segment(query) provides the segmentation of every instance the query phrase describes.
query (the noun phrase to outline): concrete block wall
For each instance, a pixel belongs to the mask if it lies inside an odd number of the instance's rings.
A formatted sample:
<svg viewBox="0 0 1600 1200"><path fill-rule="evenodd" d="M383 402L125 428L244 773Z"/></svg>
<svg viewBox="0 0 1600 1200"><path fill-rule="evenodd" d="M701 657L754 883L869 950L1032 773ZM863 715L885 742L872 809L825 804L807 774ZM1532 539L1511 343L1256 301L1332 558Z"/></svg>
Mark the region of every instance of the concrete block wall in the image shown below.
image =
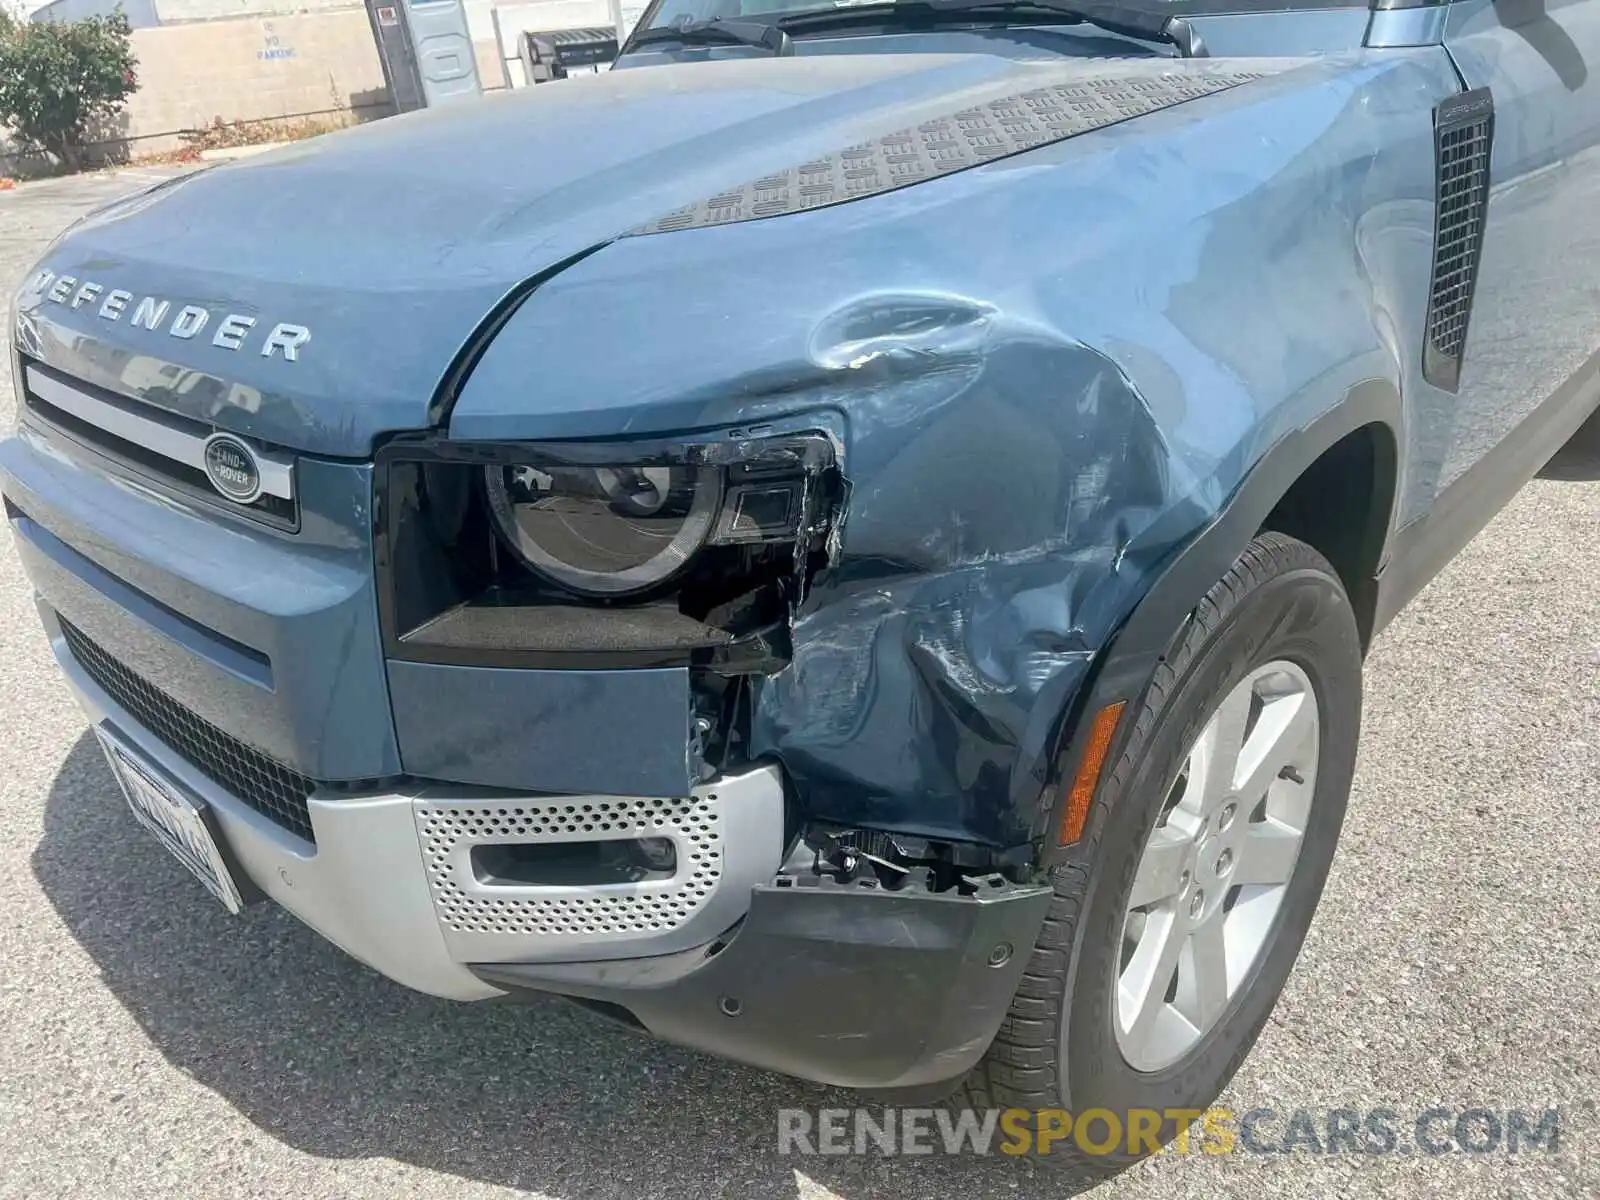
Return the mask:
<svg viewBox="0 0 1600 1200"><path fill-rule="evenodd" d="M218 118L230 122L319 115L350 108L365 116L382 115L388 108L387 89L365 9L346 0L152 0L164 21L179 23L135 29L131 37L141 83L118 125L131 158L182 149L181 132L206 126ZM499 7L506 52L514 61L517 31L609 24L608 0L515 0ZM487 91L506 86L491 18L494 0L467 0L467 14L481 81ZM523 85L520 62L507 64L513 87ZM625 13L635 16L642 0L622 0ZM7 168L5 147L0 144L0 168Z"/></svg>
<svg viewBox="0 0 1600 1200"><path fill-rule="evenodd" d="M159 20L163 25L254 16L259 17L284 16L301 13L327 12L352 7L351 0L152 0Z"/></svg>
<svg viewBox="0 0 1600 1200"><path fill-rule="evenodd" d="M214 21L136 30L131 37L139 64L140 90L131 98L126 115L126 134L134 156L181 147L180 131L210 124L216 118L233 121L288 117L387 103L386 85L364 8L348 8L327 12Z"/></svg>

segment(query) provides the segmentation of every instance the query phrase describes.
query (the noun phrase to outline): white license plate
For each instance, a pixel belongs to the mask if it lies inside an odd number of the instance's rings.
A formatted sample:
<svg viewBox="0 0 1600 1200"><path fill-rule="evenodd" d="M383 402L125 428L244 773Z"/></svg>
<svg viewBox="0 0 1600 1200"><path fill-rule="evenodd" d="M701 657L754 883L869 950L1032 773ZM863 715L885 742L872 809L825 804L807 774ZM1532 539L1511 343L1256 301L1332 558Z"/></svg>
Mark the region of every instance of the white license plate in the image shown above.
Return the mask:
<svg viewBox="0 0 1600 1200"><path fill-rule="evenodd" d="M186 795L176 784L167 781L153 765L101 726L95 730L135 818L159 840L231 913L238 914L243 907L240 893L221 854L205 814L204 802Z"/></svg>

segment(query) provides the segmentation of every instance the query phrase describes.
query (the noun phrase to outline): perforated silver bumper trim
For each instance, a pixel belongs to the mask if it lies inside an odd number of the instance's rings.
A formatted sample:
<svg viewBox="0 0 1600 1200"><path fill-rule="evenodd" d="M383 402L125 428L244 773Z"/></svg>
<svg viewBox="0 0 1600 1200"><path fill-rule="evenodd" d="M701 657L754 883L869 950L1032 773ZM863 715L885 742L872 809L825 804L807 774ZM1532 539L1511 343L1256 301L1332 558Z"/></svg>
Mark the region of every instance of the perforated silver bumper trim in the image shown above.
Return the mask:
<svg viewBox="0 0 1600 1200"><path fill-rule="evenodd" d="M766 766L704 785L682 798L589 796L447 799L434 792L418 799L413 809L430 889L443 937L453 957L459 962L566 961L669 953L708 941L743 916L753 886L770 878L781 862L783 827L782 784L776 767ZM569 844L639 839L660 838L672 842L676 861L671 877L593 886L536 886L481 879L473 865L473 849L489 845Z"/></svg>

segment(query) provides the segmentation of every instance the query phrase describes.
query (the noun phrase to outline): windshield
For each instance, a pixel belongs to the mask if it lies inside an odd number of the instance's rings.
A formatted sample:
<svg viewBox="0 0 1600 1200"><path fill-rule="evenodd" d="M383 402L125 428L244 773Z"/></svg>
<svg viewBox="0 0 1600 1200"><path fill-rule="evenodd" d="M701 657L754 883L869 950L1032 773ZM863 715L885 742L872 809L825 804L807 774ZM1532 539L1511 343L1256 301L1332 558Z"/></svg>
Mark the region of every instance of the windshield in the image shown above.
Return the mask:
<svg viewBox="0 0 1600 1200"><path fill-rule="evenodd" d="M641 30L654 29L689 21L728 20L743 18L759 21L769 21L804 13L848 12L852 9L879 4L885 0L652 0L636 27ZM1209 13L1304 10L1343 7L1366 7L1362 0L1134 0L1126 6L1186 15Z"/></svg>
<svg viewBox="0 0 1600 1200"><path fill-rule="evenodd" d="M715 19L730 19L742 17L768 19L803 13L846 10L854 6L848 0L832 3L815 0L660 0L646 11L639 25L641 29L656 28L676 24L685 19L697 21ZM857 0L858 5L868 0Z"/></svg>
<svg viewBox="0 0 1600 1200"><path fill-rule="evenodd" d="M816 0L662 0L645 27L656 27L673 24L685 17L695 20L743 17L771 18L792 15L797 13L850 8L849 3L820 3Z"/></svg>

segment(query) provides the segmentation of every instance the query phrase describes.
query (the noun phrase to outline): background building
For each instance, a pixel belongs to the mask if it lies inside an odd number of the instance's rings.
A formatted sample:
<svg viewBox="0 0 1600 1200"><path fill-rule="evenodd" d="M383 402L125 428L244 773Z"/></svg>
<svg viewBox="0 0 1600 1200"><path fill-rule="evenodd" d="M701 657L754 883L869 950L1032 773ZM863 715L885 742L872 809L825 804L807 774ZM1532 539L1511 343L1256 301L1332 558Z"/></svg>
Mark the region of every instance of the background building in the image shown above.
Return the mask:
<svg viewBox="0 0 1600 1200"><path fill-rule="evenodd" d="M361 0L52 0L30 14L33 21L73 20L123 9L132 24L140 87L107 142L119 157L139 157L181 149L184 133L222 122L269 122L342 123L383 117L392 110L369 19ZM610 25L614 19L608 0L528 0L497 4L492 0L466 0L466 11L480 79L486 91L524 85L516 38L519 31ZM644 6L644 0L624 0L624 18L631 23ZM0 175L6 169L0 146Z"/></svg>

